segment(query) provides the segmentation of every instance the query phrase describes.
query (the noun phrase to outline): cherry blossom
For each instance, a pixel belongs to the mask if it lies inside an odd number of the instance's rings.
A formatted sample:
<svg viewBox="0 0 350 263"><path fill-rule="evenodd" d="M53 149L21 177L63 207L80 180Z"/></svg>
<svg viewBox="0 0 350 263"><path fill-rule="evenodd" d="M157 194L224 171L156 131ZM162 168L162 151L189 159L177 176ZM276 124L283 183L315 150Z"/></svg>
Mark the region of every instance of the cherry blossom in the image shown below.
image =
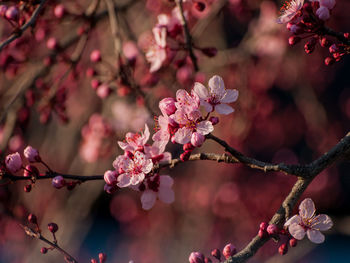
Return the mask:
<svg viewBox="0 0 350 263"><path fill-rule="evenodd" d="M194 87L194 91L200 99L200 104L205 108L207 112L217 111L220 114L224 114L226 115L232 113L234 109L225 103L231 103L236 101L238 97L238 91L234 89L225 89L223 79L219 76L215 75L208 81L209 91L205 86L198 82L195 83Z"/></svg>
<svg viewBox="0 0 350 263"><path fill-rule="evenodd" d="M134 151L140 148L144 147L148 140L150 136L150 134L149 129L147 124L145 124L145 128L143 133L139 134L140 133L134 133L130 132L126 134L125 139L126 142L118 141L118 146L119 144L120 148L126 151Z"/></svg>
<svg viewBox="0 0 350 263"><path fill-rule="evenodd" d="M40 160L39 151L34 148L30 146L27 146L24 150L24 155L28 160L30 162L36 162Z"/></svg>
<svg viewBox="0 0 350 263"><path fill-rule="evenodd" d="M173 180L170 176L166 175L163 175L158 177L159 182L155 182L160 185L159 186L152 189L148 189L144 191L141 197L142 208L146 210L147 210L151 209L154 205L156 201L157 198L163 202L164 203L169 204L173 202L175 198L174 195L174 191L172 190Z"/></svg>
<svg viewBox="0 0 350 263"><path fill-rule="evenodd" d="M167 33L166 28L162 27L157 27L153 28L153 33L155 41L155 44L151 46L149 50L146 54L146 58L151 64L150 71L151 73L159 70L166 59L167 56L166 51L166 41Z"/></svg>
<svg viewBox="0 0 350 263"><path fill-rule="evenodd" d="M285 4L282 8L280 17L277 19L277 23L278 23L282 24L287 23L293 20L302 8L304 3L304 0L292 0L290 1L285 3Z"/></svg>
<svg viewBox="0 0 350 263"><path fill-rule="evenodd" d="M319 231L324 231L329 229L334 225L331 219L328 215L322 214L316 216L315 213L316 212L314 202L309 198L305 198L301 203L299 207L299 215L295 215L288 220L283 226L288 227L289 232L294 238L298 240L302 240L306 234L310 241L318 244L324 242L325 238L323 234Z"/></svg>
<svg viewBox="0 0 350 263"><path fill-rule="evenodd" d="M131 185L135 186L142 182L147 174L151 171L153 167L153 163L151 159L147 159L144 153L140 152L141 151L136 151L132 158L124 155L118 156L113 163L114 168L120 173L118 177L118 181L117 185L120 187L127 187Z"/></svg>
<svg viewBox="0 0 350 263"><path fill-rule="evenodd" d="M22 160L20 154L17 152L12 154L7 155L5 159L5 163L7 168L10 172L15 173L21 169L22 165Z"/></svg>

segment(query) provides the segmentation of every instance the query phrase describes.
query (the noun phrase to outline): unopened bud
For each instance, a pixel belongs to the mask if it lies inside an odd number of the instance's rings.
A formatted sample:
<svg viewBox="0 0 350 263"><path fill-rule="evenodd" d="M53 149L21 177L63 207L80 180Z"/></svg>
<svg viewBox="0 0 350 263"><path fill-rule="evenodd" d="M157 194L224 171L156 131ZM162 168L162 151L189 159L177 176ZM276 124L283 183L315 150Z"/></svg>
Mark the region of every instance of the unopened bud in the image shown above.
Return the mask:
<svg viewBox="0 0 350 263"><path fill-rule="evenodd" d="M52 186L58 189L59 189L65 186L66 183L63 177L61 176L57 176L53 178L52 182Z"/></svg>
<svg viewBox="0 0 350 263"><path fill-rule="evenodd" d="M190 143L187 143L183 145L183 150L186 151L190 151L194 150L195 147Z"/></svg>
<svg viewBox="0 0 350 263"><path fill-rule="evenodd" d="M334 64L335 60L331 57L327 57L324 62L325 62L325 65L329 66Z"/></svg>
<svg viewBox="0 0 350 263"><path fill-rule="evenodd" d="M191 156L191 151L186 151L180 155L180 159L184 162L188 160L189 160L190 154Z"/></svg>
<svg viewBox="0 0 350 263"><path fill-rule="evenodd" d="M211 125L215 125L219 123L219 119L220 118L216 117L213 116L209 118L209 121L213 124Z"/></svg>
<svg viewBox="0 0 350 263"><path fill-rule="evenodd" d="M105 263L105 262L107 258L106 254L104 253L99 253L99 262L101 263Z"/></svg>
<svg viewBox="0 0 350 263"><path fill-rule="evenodd" d="M286 245L285 243L281 245L278 249L279 254L284 255L288 252L288 248L287 243Z"/></svg>
<svg viewBox="0 0 350 263"><path fill-rule="evenodd" d="M47 48L51 50L56 50L58 47L58 43L56 38L52 37L48 39L46 43Z"/></svg>
<svg viewBox="0 0 350 263"><path fill-rule="evenodd" d="M62 18L64 16L65 12L66 11L64 6L61 4L59 4L55 6L54 11L54 15L58 18Z"/></svg>
<svg viewBox="0 0 350 263"><path fill-rule="evenodd" d="M40 251L42 254L46 254L48 250L46 247L42 247Z"/></svg>
<svg viewBox="0 0 350 263"><path fill-rule="evenodd" d="M237 251L235 246L231 243L230 243L228 244L224 247L224 248L222 253L225 258L227 259L235 254L236 254Z"/></svg>
<svg viewBox="0 0 350 263"><path fill-rule="evenodd" d="M289 240L289 244L292 248L293 247L297 246L297 240L294 238L292 238Z"/></svg>
<svg viewBox="0 0 350 263"><path fill-rule="evenodd" d="M30 192L32 188L31 184L27 185L24 186L24 191L26 192Z"/></svg>
<svg viewBox="0 0 350 263"><path fill-rule="evenodd" d="M37 217L33 214L29 214L27 219L29 220L27 221L33 224L37 224Z"/></svg>
<svg viewBox="0 0 350 263"><path fill-rule="evenodd" d="M267 228L266 230L269 235L274 235L278 234L279 231L277 226L274 224L270 224Z"/></svg>
<svg viewBox="0 0 350 263"><path fill-rule="evenodd" d="M211 255L220 261L221 259L221 253L219 249L215 249L211 251Z"/></svg>
<svg viewBox="0 0 350 263"><path fill-rule="evenodd" d="M191 263L204 263L204 255L202 253L198 252L193 252L190 254L189 261Z"/></svg>
<svg viewBox="0 0 350 263"><path fill-rule="evenodd" d="M48 230L53 233L57 232L58 230L58 225L55 223L49 223L48 226Z"/></svg>
<svg viewBox="0 0 350 263"><path fill-rule="evenodd" d="M293 46L299 42L300 42L301 38L297 36L292 36L290 37L289 37L288 41L289 45Z"/></svg>
<svg viewBox="0 0 350 263"><path fill-rule="evenodd" d="M25 170L24 168L23 176L26 177L33 177L31 176L38 177L39 175L39 171L36 166L30 165L26 165Z"/></svg>
<svg viewBox="0 0 350 263"><path fill-rule="evenodd" d="M266 222L261 222L259 226L259 229L265 231L266 231L267 227L268 227L268 223Z"/></svg>
<svg viewBox="0 0 350 263"><path fill-rule="evenodd" d="M101 54L99 50L93 50L90 55L90 58L91 62L97 62L101 61Z"/></svg>
<svg viewBox="0 0 350 263"><path fill-rule="evenodd" d="M5 17L10 20L17 21L19 17L19 11L17 7L13 6L12 6L8 8L5 13Z"/></svg>

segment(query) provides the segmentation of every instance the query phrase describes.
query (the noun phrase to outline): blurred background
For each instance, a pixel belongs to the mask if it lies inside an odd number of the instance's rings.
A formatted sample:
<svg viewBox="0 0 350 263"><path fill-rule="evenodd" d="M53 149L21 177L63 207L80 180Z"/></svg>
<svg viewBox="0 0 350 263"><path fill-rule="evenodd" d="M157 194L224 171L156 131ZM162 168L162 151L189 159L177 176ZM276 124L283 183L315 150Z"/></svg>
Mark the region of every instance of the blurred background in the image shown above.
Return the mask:
<svg viewBox="0 0 350 263"><path fill-rule="evenodd" d="M0 53L0 143L2 156L15 151L22 152L28 144L38 149L43 159L53 170L69 174L90 175L101 174L112 167L112 161L122 152L116 143L129 131L137 132L143 129L145 123L154 129L154 117L159 114L158 101L167 96L173 96L178 88L190 90L196 80L206 85L212 75L221 75L227 88L239 89L239 95L234 114L221 117L213 133L247 155L263 161L306 164L319 157L337 143L350 130L350 60L346 57L329 68L323 64L328 50L318 45L312 54L305 54L303 41L295 46L288 46L289 30L275 22L282 2L254 0L203 0L206 9L199 11L191 1L184 4L195 46L217 48L217 55L210 58L195 49L200 70L196 74L189 60L176 58L151 75L144 55L152 40L152 29L161 13L170 14L175 5L173 1L161 0L115 1L119 36L124 54L133 53L133 76L138 87L127 85L112 75L120 70L105 2L99 3L94 20L85 19L82 15L91 3L87 1L66 1L49 1L33 32L27 32ZM63 262L62 256L54 250L43 256L39 250L44 244L25 235L19 224L24 223L29 212L36 215L45 236L50 236L46 226L52 221L59 225L57 236L59 245L77 258L79 262L89 262L101 252L107 253L108 262L176 263L187 262L191 251L201 251L208 257L213 248L221 249L230 241L240 250L257 234L260 222L269 221L297 178L278 173L265 173L237 165L220 164L210 161L197 161L184 164L162 173L171 175L174 179L175 202L169 206L159 202L149 211L142 210L139 193L124 188L111 195L103 191L104 182L96 181L83 183L71 191L53 189L50 181L38 180L29 193L22 191L27 182L18 182L0 187L0 262ZM327 234L325 243L316 246L307 240L302 241L285 256L277 254L278 245L271 240L248 262L350 262L348 250L350 243L350 195L349 162L345 160L321 173L311 184L301 199L309 196L316 203L317 213L327 213L334 221L334 226ZM350 1L338 0L327 26L345 33L350 27L348 16ZM208 140L197 152L223 153L223 148ZM5 39L14 29L0 16L0 40ZM101 95L92 86L93 79L109 85L108 96ZM90 52L96 49L101 50L102 62L96 65L89 60ZM181 147L168 144L168 149L177 159L181 152ZM60 48L50 49L47 42L51 38L55 38ZM62 3L66 13L60 17L54 9ZM6 5L21 5L20 1L7 1Z"/></svg>

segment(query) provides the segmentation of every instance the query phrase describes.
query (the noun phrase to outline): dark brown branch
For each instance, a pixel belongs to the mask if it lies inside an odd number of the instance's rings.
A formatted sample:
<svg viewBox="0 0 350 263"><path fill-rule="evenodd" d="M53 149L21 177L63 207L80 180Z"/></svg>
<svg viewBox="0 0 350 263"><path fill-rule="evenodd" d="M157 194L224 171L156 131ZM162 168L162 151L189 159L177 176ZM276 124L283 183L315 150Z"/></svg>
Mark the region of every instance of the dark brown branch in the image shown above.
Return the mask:
<svg viewBox="0 0 350 263"><path fill-rule="evenodd" d="M0 53L4 47L8 45L16 39L20 37L29 27L34 27L35 24L37 19L38 19L39 15L43 8L43 7L47 1L48 0L42 0L39 5L35 10L29 20L21 27L17 30L10 36L7 39L0 43Z"/></svg>
<svg viewBox="0 0 350 263"><path fill-rule="evenodd" d="M27 226L21 225L27 235L38 239L41 240L52 247L53 248L57 250L64 255L66 261L69 262L74 263L78 263L78 261L67 252L63 249L57 245L57 243L52 242L47 239L40 234L39 232L35 231L29 227Z"/></svg>
<svg viewBox="0 0 350 263"><path fill-rule="evenodd" d="M323 28L323 33L327 35L332 36L336 38L344 44L350 46L350 40L345 37L344 34L345 33L335 31L332 29L325 26Z"/></svg>
<svg viewBox="0 0 350 263"><path fill-rule="evenodd" d="M193 64L195 71L198 71L199 69L197 61L197 58L194 53L192 46L192 37L189 30L186 18L185 17L183 7L182 0L176 0L176 5L179 9L181 17L181 23L184 31L186 46L189 53L190 58Z"/></svg>

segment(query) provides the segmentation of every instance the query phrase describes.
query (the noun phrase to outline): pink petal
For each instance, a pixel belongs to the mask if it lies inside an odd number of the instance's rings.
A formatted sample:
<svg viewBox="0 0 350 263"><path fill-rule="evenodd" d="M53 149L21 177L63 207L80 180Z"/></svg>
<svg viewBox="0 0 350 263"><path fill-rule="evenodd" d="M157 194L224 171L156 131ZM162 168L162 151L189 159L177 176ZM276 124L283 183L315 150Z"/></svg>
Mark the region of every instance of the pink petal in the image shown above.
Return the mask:
<svg viewBox="0 0 350 263"><path fill-rule="evenodd" d="M228 89L227 91L226 89L226 94L224 96L221 100L221 103L231 103L237 100L238 96L238 90L234 89Z"/></svg>
<svg viewBox="0 0 350 263"><path fill-rule="evenodd" d="M120 148L126 151L132 151L135 149L127 143L120 141L118 141L118 144Z"/></svg>
<svg viewBox="0 0 350 263"><path fill-rule="evenodd" d="M148 210L152 208L154 205L156 201L156 197L157 197L156 193L151 190L145 190L142 195L141 198L142 207L144 210Z"/></svg>
<svg viewBox="0 0 350 263"><path fill-rule="evenodd" d="M160 187L172 187L174 181L171 177L167 175L162 175L164 176L160 176Z"/></svg>
<svg viewBox="0 0 350 263"><path fill-rule="evenodd" d="M207 112L212 112L213 110L213 106L209 103L205 101L201 100L200 104L204 107Z"/></svg>
<svg viewBox="0 0 350 263"><path fill-rule="evenodd" d="M226 104L220 104L215 106L215 110L217 113L226 115L231 113L234 112L234 109L230 106Z"/></svg>
<svg viewBox="0 0 350 263"><path fill-rule="evenodd" d="M122 174L118 176L118 181L117 185L122 188L125 187L129 186L131 182L130 181L130 176L126 173Z"/></svg>
<svg viewBox="0 0 350 263"><path fill-rule="evenodd" d="M316 216L313 220L311 224L311 228L318 230L325 231L329 229L333 226L333 223L331 219L328 215L324 214L319 214L321 215Z"/></svg>
<svg viewBox="0 0 350 263"><path fill-rule="evenodd" d="M150 134L149 129L147 124L145 124L145 128L142 138L142 145L146 144L150 136Z"/></svg>
<svg viewBox="0 0 350 263"><path fill-rule="evenodd" d="M312 241L314 243L319 244L324 242L325 238L324 236L320 231L312 229L308 229L310 230L307 230L307 235L310 241Z"/></svg>
<svg viewBox="0 0 350 263"><path fill-rule="evenodd" d="M167 162L171 161L172 157L172 156L170 152L164 152L163 154L163 158L159 161L163 162Z"/></svg>
<svg viewBox="0 0 350 263"><path fill-rule="evenodd" d="M163 187L165 188L160 187L158 194L159 199L163 202L167 204L174 202L175 198L174 192L171 188Z"/></svg>
<svg viewBox="0 0 350 263"><path fill-rule="evenodd" d="M175 143L176 142L180 144L185 144L189 142L190 142L191 138L192 132L191 130L186 128L187 127L183 127L183 128L178 129L174 136Z"/></svg>
<svg viewBox="0 0 350 263"><path fill-rule="evenodd" d="M145 176L145 174L144 173L140 173L138 174L133 174L130 179L130 184L132 185L136 185L140 183L144 180Z"/></svg>
<svg viewBox="0 0 350 263"><path fill-rule="evenodd" d="M199 134L206 135L210 133L214 130L214 128L211 122L209 121L203 121L199 123L198 123L196 127L196 129Z"/></svg>
<svg viewBox="0 0 350 263"><path fill-rule="evenodd" d="M284 226L286 226L286 227L292 224L299 224L301 221L301 219L299 215L294 215L294 216L289 219L289 220L285 222Z"/></svg>
<svg viewBox="0 0 350 263"><path fill-rule="evenodd" d="M312 217L315 213L315 207L314 202L309 198L305 198L301 203L299 207L299 214L303 219L307 219Z"/></svg>
<svg viewBox="0 0 350 263"><path fill-rule="evenodd" d="M208 99L209 95L208 90L205 86L198 82L196 82L193 89L194 91L198 96L201 100L204 100Z"/></svg>
<svg viewBox="0 0 350 263"><path fill-rule="evenodd" d="M223 80L220 76L215 75L210 79L208 83L209 87L210 93L216 96L217 97L221 98L224 96L225 92L225 88Z"/></svg>
<svg viewBox="0 0 350 263"><path fill-rule="evenodd" d="M289 232L294 238L298 240L302 240L303 239L305 235L305 231L303 227L298 224L294 223L288 226L290 227L288 228Z"/></svg>
<svg viewBox="0 0 350 263"><path fill-rule="evenodd" d="M142 169L143 173L148 174L150 171L151 173L151 171L153 167L153 163L151 159L147 159Z"/></svg>

